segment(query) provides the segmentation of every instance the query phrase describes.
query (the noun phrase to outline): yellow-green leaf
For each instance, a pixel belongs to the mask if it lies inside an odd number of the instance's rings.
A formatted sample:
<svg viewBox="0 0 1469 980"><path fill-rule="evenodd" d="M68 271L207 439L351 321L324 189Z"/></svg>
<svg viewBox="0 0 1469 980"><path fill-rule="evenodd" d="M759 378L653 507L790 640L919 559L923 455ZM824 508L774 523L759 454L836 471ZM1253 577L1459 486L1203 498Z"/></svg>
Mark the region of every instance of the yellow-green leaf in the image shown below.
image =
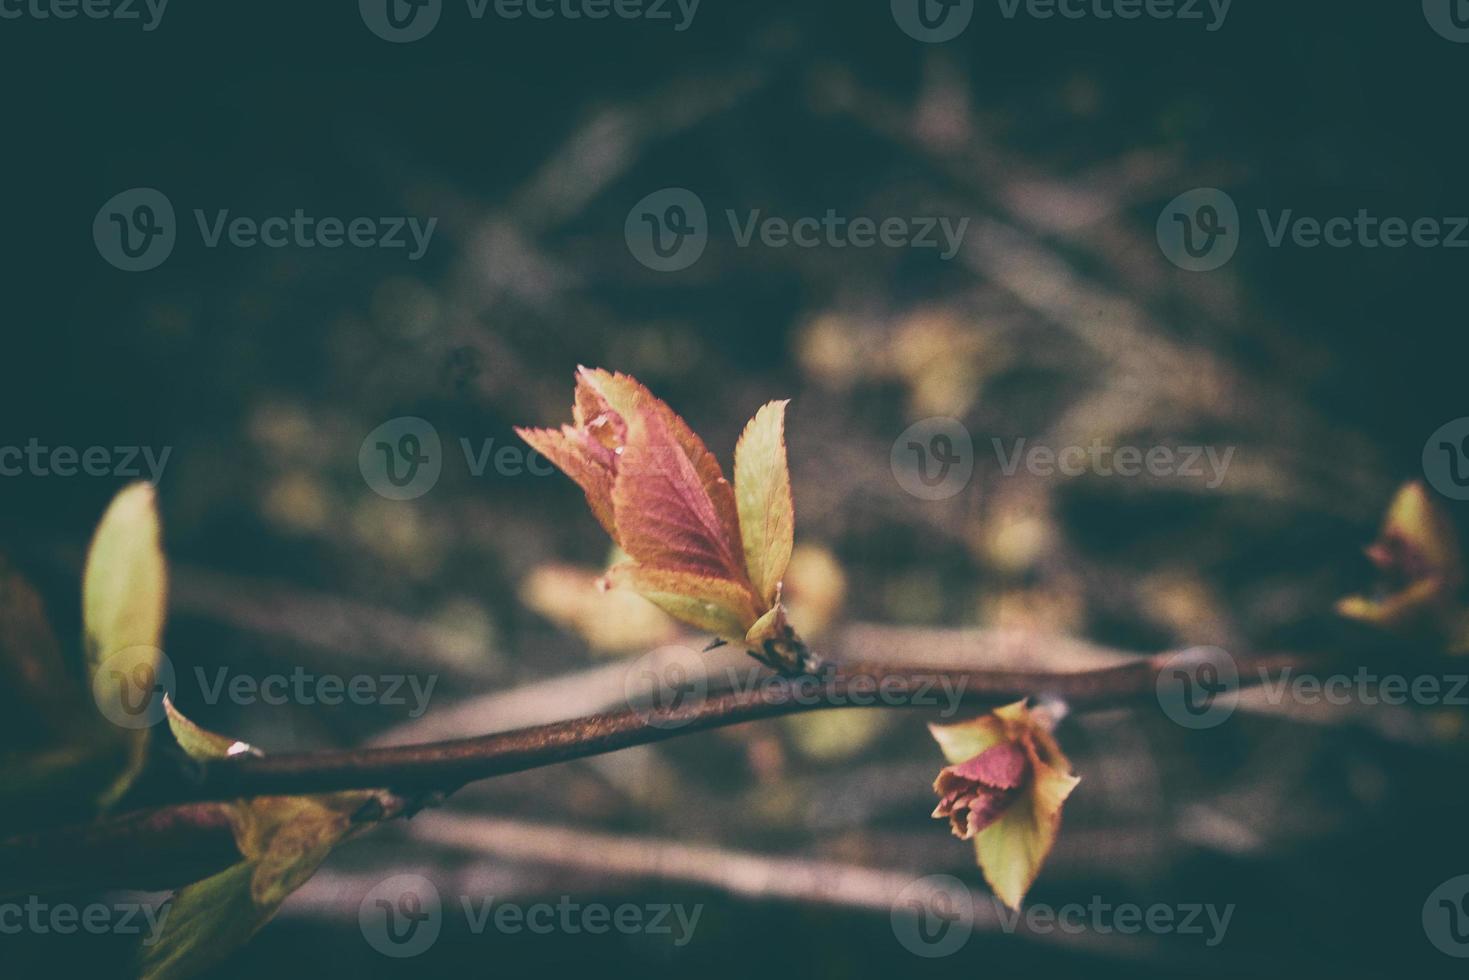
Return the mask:
<svg viewBox="0 0 1469 980"><path fill-rule="evenodd" d="M88 679L101 716L114 721L139 716L135 705L129 705L124 699L155 687L163 654L159 648L166 613L167 573L160 545L160 532L153 487L145 482L129 486L115 497L98 526L89 549L83 579L83 627ZM117 728L100 736L125 742L128 762L101 799L104 808L117 800L136 777L146 758L148 731L146 723ZM101 684L97 680L103 670L129 680L112 683L105 675Z"/></svg>
<svg viewBox="0 0 1469 980"><path fill-rule="evenodd" d="M743 643L747 630L757 617L748 591L742 584L689 572L645 567L631 562L615 565L607 574L606 579L609 585L625 585L676 619L730 641Z"/></svg>
<svg viewBox="0 0 1469 980"><path fill-rule="evenodd" d="M401 801L384 792L368 790L305 796L264 796L240 801L232 806L230 820L236 845L245 860L225 871L179 890L159 941L139 951L144 980L169 980L193 975L215 963L261 928L289 895L307 881L339 842L401 812ZM200 761L256 751L245 743L197 727L165 699L170 727L182 748Z"/></svg>
<svg viewBox="0 0 1469 980"><path fill-rule="evenodd" d="M784 416L788 400L769 402L759 409L747 425L737 444L734 465L735 492L741 535L748 573L754 587L767 606L776 602L779 586L789 564L793 548L794 514L784 432Z"/></svg>
<svg viewBox="0 0 1469 980"><path fill-rule="evenodd" d="M139 950L139 973L142 980L186 980L223 961L233 950L242 945L268 920L269 914L262 916L251 898L252 863L243 862L180 890L169 901L160 936L146 938Z"/></svg>
<svg viewBox="0 0 1469 980"><path fill-rule="evenodd" d="M93 538L86 564L83 582L83 607L87 657L91 671L112 655L129 648L143 646L157 648L161 638L166 608L167 574L160 546L160 534L153 487L145 482L129 486L116 497L104 515Z"/></svg>

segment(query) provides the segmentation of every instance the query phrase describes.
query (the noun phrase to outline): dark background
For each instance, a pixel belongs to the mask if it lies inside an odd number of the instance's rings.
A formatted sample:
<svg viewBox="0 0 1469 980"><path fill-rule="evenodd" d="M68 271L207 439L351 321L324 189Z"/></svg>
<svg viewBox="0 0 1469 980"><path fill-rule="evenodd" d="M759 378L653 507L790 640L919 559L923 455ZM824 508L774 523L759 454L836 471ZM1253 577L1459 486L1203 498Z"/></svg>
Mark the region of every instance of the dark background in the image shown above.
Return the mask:
<svg viewBox="0 0 1469 980"><path fill-rule="evenodd" d="M1430 31L1417 5L1235 3L1217 33L1198 22L1006 20L987 2L956 41L921 45L898 30L885 3L702 2L690 30L640 21L473 21L452 1L428 39L396 46L369 34L352 5L175 3L152 34L133 23L0 21L5 234L0 444L172 446L159 491L175 585L168 651L178 664L439 671L435 709L607 662L521 601L525 578L548 561L601 564L607 543L566 479L471 477L451 452L437 489L410 505L378 499L356 470L362 437L392 416L424 416L444 437L514 443L511 425L563 420L578 362L631 371L664 397L727 459L740 425L765 399L789 396L799 540L824 547L846 572L846 620L940 629L960 639L995 627L1074 635L1137 652L1191 645L1323 647L1339 639L1330 602L1368 579L1361 554L1396 483L1418 476L1427 435L1463 411L1463 250L1265 248L1254 210L1417 217L1469 214L1462 104L1469 50ZM706 903L700 933L683 950L638 938L446 935L425 957L394 962L361 942L354 902L282 915L218 975L511 976L547 970L843 977L960 969L1090 976L1443 974L1456 964L1426 943L1418 918L1424 896L1466 862L1457 718L1413 719L1415 738L1381 725L1244 713L1222 729L1190 734L1145 710L1067 722L1060 735L1084 781L1033 901L1237 902L1223 946L1173 936L1141 952L977 936L958 957L924 962L895 942L885 911L733 897L722 890L504 859L514 894ZM581 765L499 781L456 802L458 810L922 873L954 873L983 888L966 850L926 817L935 754L916 719L900 716L850 754L809 753L797 728L700 735L651 752L626 774ZM938 506L902 494L887 467L890 444L913 420L959 416L976 437L1060 439L1083 420L1111 438L1238 446L1235 471L1219 491L1092 480L1009 482L982 466L971 492ZM1018 244L946 263L929 253L738 248L721 232L691 270L661 275L636 263L622 240L628 208L666 185L693 188L712 213L959 215ZM0 478L0 544L41 586L62 636L77 635L76 581L87 536L121 479ZM437 215L439 228L422 262L381 250L203 249L191 208L246 214ZM207 706L181 698L200 722L277 749L353 744L406 720L389 710ZM1182 273L1158 252L1152 226L1165 202L1198 185L1228 190L1250 229L1234 261L1216 273ZM160 269L128 275L98 257L90 223L104 200L135 185L162 189L188 226ZM390 833L347 847L322 873L375 877L469 860ZM3 936L49 964L115 965L109 941L47 945ZM1014 554L995 536L1020 523L1047 542ZM629 790L647 779L692 789L690 800ZM1061 289L1067 313L1044 308L1026 283ZM448 631L439 654L422 654L428 629ZM848 821L812 819L832 806L854 806Z"/></svg>

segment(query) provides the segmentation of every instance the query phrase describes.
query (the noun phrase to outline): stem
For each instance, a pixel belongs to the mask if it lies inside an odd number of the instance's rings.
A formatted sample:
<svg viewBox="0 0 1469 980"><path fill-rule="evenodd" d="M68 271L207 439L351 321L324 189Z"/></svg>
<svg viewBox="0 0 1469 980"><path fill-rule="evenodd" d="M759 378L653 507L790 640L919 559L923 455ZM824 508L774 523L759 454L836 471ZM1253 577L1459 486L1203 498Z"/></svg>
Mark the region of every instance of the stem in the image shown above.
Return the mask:
<svg viewBox="0 0 1469 980"><path fill-rule="evenodd" d="M472 781L522 771L745 722L827 708L941 706L952 693L967 705L992 705L1032 695L1060 697L1073 709L1103 707L1153 693L1159 672L1173 657L1166 654L1102 668L1061 674L1020 671L925 670L908 667L888 669L873 663L832 668L821 677L771 678L750 688L697 697L665 709L628 709L483 736L416 745L222 759L206 763L197 778L171 788L167 800L149 801L174 803L384 787L406 795L452 792ZM1260 683L1286 668L1301 669L1303 657L1270 654L1238 658L1241 687Z"/></svg>

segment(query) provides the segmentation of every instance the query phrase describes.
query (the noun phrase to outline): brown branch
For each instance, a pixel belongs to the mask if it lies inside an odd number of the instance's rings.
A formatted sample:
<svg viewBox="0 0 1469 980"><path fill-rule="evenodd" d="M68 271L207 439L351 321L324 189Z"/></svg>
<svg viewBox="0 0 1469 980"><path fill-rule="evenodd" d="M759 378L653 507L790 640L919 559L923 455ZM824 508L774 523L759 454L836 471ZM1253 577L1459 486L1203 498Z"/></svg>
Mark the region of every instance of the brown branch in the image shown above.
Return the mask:
<svg viewBox="0 0 1469 980"><path fill-rule="evenodd" d="M349 789L387 788L408 795L450 793L469 782L568 761L720 727L813 710L841 707L941 706L942 683L958 693L965 705L991 705L1032 695L1059 697L1073 709L1103 707L1154 694L1158 673L1172 658L1166 654L1093 670L1067 672L932 670L864 664L832 669L822 676L791 679L770 678L752 688L713 694L662 710L632 708L494 734L418 745L375 747L341 751L233 757L208 763L196 779L170 788L169 799L150 802L189 802L266 795L307 794ZM1271 654L1237 658L1241 686L1259 683L1286 668L1300 670L1310 665L1299 655Z"/></svg>

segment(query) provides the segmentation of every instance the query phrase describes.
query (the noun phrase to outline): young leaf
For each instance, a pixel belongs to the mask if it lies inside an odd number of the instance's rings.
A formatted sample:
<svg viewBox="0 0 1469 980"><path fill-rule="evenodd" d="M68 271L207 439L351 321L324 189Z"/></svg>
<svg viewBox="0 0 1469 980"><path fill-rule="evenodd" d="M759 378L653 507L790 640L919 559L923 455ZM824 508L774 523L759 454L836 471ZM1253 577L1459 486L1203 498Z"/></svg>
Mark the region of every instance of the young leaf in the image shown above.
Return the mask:
<svg viewBox="0 0 1469 980"><path fill-rule="evenodd" d="M743 474L744 498L738 501L716 458L681 417L634 379L608 371L579 368L571 424L558 429L516 430L583 487L593 512L633 561L612 571L605 581L625 584L679 620L732 641L752 643L757 657L789 673L807 668L807 652L779 609L780 583L792 554L793 517L783 435L784 401L765 406L747 428L737 452L736 469Z"/></svg>
<svg viewBox="0 0 1469 980"><path fill-rule="evenodd" d="M315 796L257 797L235 803L230 812L231 828L243 862L178 892L158 943L140 948L140 971L145 980L172 980L193 975L219 961L268 922L285 898L307 881L338 843L402 811L402 801L381 791L348 791ZM244 743L206 730L194 724L165 699L169 725L181 747L195 760L206 761L255 750Z"/></svg>
<svg viewBox="0 0 1469 980"><path fill-rule="evenodd" d="M750 580L767 609L776 603L779 586L789 564L793 548L794 515L784 433L784 414L789 401L773 401L762 407L747 425L737 444L734 463L735 489L741 535Z"/></svg>
<svg viewBox="0 0 1469 980"><path fill-rule="evenodd" d="M1344 616L1390 630L1439 634L1438 639L1448 639L1450 648L1460 646L1464 637L1453 637L1462 629L1465 613L1458 593L1464 582L1464 568L1454 529L1446 514L1421 482L1413 481L1402 486L1392 500L1377 539L1366 551L1382 580L1379 595L1346 597L1338 602L1337 611Z"/></svg>
<svg viewBox="0 0 1469 980"><path fill-rule="evenodd" d="M83 581L83 609L87 659L92 670L110 656L122 650L138 646L159 647L166 609L167 574L159 543L160 533L153 486L140 482L123 490L110 504L94 535L86 562Z"/></svg>
<svg viewBox="0 0 1469 980"><path fill-rule="evenodd" d="M1053 845L1059 828L1062 805L1079 781L1070 773L1070 765L1052 736L1046 718L1019 701L982 717L952 725L930 725L930 729L949 765L940 774L934 785L941 800L933 816L950 820L955 836L974 840L977 860L996 897L1017 910Z"/></svg>
<svg viewBox="0 0 1469 980"><path fill-rule="evenodd" d="M625 585L678 620L726 639L737 642L744 639L747 624L755 616L749 592L742 586L727 580L699 575L695 573L642 566L635 563L621 563L608 571L604 581L610 586Z"/></svg>
<svg viewBox="0 0 1469 980"><path fill-rule="evenodd" d="M161 549L154 488L148 483L135 483L119 493L107 509L92 539L83 575L83 609L84 647L89 682L93 682L110 657L126 658L128 672L141 671L156 678L161 653L160 646L166 610L167 572ZM100 800L105 808L124 793L145 763L149 729L143 728L117 729L105 736L126 743L129 762ZM90 684L103 716L114 719L129 713L123 703L125 684Z"/></svg>
<svg viewBox="0 0 1469 980"><path fill-rule="evenodd" d="M747 584L740 538L731 536L717 504L695 467L656 412L647 412L627 419L628 441L621 456L613 496L620 545L638 564Z"/></svg>

